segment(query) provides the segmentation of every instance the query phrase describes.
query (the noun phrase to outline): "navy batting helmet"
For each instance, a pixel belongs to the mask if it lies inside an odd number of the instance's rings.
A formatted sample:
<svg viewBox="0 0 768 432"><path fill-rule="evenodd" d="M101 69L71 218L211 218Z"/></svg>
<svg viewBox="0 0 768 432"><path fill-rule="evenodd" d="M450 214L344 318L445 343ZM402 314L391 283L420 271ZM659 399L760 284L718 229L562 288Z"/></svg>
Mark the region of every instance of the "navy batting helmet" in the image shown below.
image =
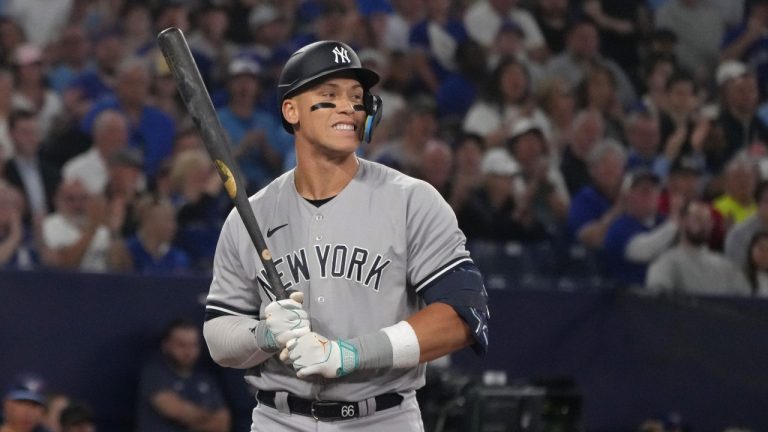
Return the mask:
<svg viewBox="0 0 768 432"><path fill-rule="evenodd" d="M375 72L362 66L357 54L346 43L325 40L312 43L301 48L291 55L287 61L279 78L278 91L279 104L299 91L310 86L320 79L334 73L341 71L352 71L366 92L379 81L379 75ZM292 125L282 118L282 124L289 133L293 133Z"/></svg>

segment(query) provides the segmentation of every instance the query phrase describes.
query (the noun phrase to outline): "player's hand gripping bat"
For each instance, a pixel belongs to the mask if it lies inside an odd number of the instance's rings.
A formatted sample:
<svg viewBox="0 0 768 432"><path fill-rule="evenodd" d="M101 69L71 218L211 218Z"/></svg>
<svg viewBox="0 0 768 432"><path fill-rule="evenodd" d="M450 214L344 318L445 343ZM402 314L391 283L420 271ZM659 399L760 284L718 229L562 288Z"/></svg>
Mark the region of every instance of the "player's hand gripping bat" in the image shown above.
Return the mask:
<svg viewBox="0 0 768 432"><path fill-rule="evenodd" d="M180 94L190 115L201 134L206 149L215 164L229 196L232 200L257 251L267 275L268 282L278 300L285 299L289 296L300 303L304 300L301 292L286 292L266 244L246 194L242 179L231 153L228 137L222 127L182 31L177 28L172 27L161 31L157 37L160 48L173 76Z"/></svg>

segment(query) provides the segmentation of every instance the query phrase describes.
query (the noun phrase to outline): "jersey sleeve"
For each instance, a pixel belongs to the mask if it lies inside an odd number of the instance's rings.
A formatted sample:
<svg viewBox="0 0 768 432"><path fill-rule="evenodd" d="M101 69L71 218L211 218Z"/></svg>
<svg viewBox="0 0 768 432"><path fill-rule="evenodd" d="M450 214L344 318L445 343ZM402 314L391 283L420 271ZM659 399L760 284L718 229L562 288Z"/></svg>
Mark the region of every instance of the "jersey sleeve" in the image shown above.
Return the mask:
<svg viewBox="0 0 768 432"><path fill-rule="evenodd" d="M417 292L443 276L461 264L472 262L468 252L465 247L466 238L459 228L455 214L447 203L433 187L423 182L418 182L408 197L406 224L407 248L408 261L407 266L407 281Z"/></svg>
<svg viewBox="0 0 768 432"><path fill-rule="evenodd" d="M260 299L254 282L248 279L246 272L242 264L237 238L248 238L242 222L233 210L227 218L222 228L215 252L213 268L213 276L208 296L206 300L206 321L224 315L242 316L259 319Z"/></svg>

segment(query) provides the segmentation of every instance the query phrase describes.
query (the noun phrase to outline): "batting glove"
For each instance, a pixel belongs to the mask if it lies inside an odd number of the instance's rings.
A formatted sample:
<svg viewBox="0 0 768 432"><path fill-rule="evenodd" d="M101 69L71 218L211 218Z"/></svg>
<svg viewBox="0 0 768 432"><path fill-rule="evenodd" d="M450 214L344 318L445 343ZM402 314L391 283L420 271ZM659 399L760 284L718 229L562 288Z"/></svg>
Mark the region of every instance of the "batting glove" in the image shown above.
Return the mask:
<svg viewBox="0 0 768 432"><path fill-rule="evenodd" d="M359 367L359 356L357 347L344 340L332 340L311 331L297 339L289 341L285 349L279 357L288 364L292 364L297 373L297 378L304 378L311 375L320 375L326 378L336 378L350 374Z"/></svg>
<svg viewBox="0 0 768 432"><path fill-rule="evenodd" d="M264 335L265 344L272 348L283 348L288 341L302 336L310 332L309 321L307 312L302 308L303 298L303 293L299 292L295 292L287 299L271 302L265 309L266 319L264 320L268 334Z"/></svg>

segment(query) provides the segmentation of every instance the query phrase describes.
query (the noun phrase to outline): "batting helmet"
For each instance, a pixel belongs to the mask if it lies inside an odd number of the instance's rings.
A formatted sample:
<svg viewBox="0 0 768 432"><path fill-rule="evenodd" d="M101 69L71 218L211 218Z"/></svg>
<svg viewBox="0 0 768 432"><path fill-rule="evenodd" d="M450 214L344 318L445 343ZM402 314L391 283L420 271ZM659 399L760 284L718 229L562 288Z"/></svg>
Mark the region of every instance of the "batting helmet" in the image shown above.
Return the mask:
<svg viewBox="0 0 768 432"><path fill-rule="evenodd" d="M280 107L285 99L310 86L322 78L340 71L352 71L364 89L365 93L369 93L369 89L379 81L379 75L375 72L362 66L357 54L346 43L325 40L312 43L301 48L291 55L287 61L280 76L278 86L278 94ZM282 124L289 133L293 133L292 125L282 118Z"/></svg>

